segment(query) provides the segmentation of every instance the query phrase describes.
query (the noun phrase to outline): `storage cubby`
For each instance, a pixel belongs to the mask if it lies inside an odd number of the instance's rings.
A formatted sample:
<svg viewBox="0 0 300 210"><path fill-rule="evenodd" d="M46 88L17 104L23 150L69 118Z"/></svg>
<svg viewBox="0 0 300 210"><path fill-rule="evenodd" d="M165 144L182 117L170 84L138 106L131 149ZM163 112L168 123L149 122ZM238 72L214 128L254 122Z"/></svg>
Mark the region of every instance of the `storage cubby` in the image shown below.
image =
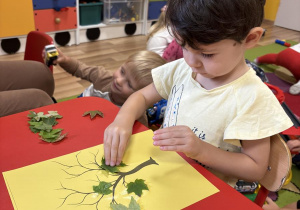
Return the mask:
<svg viewBox="0 0 300 210"><path fill-rule="evenodd" d="M142 21L143 19L143 10L144 6L143 4L144 0L104 0L104 22L105 24L109 24L125 22L131 22Z"/></svg>
<svg viewBox="0 0 300 210"><path fill-rule="evenodd" d="M158 19L161 13L161 8L167 4L167 1L149 1L148 12L148 20L151 20Z"/></svg>
<svg viewBox="0 0 300 210"><path fill-rule="evenodd" d="M88 2L84 3L80 3L79 6L79 17L80 25L84 26L87 25L98 24L102 22L103 20L103 3L101 2Z"/></svg>

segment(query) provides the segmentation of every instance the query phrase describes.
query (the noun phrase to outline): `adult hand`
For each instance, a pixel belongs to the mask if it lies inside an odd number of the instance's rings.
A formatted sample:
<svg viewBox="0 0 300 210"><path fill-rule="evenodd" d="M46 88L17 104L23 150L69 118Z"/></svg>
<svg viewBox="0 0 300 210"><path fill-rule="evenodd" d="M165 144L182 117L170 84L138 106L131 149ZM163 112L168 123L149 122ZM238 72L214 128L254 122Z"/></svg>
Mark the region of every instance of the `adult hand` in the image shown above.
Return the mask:
<svg viewBox="0 0 300 210"><path fill-rule="evenodd" d="M201 152L202 146L201 146L203 142L195 135L189 127L185 126L172 126L174 127L169 127L157 130L154 133L153 140L154 140L153 144L156 146L159 146L161 150L166 151L172 151L181 152L185 153L188 157L195 159Z"/></svg>
<svg viewBox="0 0 300 210"><path fill-rule="evenodd" d="M107 127L104 133L104 153L106 164L112 166L119 165L121 162L132 132L132 125L131 127L115 120L114 122Z"/></svg>

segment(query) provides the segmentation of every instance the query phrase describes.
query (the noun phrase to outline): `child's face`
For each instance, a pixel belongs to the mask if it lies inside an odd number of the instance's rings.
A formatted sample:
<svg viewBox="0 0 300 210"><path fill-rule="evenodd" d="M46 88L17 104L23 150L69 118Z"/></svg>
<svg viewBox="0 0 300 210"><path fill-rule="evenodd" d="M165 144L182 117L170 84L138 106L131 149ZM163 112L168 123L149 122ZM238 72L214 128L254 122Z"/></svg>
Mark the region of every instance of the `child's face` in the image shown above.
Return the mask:
<svg viewBox="0 0 300 210"><path fill-rule="evenodd" d="M114 102L119 105L122 105L131 94L139 89L139 85L133 78L130 70L136 67L131 63L124 63L118 70L114 72L113 76L113 80L111 86L111 97L113 101Z"/></svg>
<svg viewBox="0 0 300 210"><path fill-rule="evenodd" d="M188 46L183 47L183 56L188 65L192 68L193 72L195 72L203 77L211 79L221 78L223 76L234 74L245 70L244 59L244 53L245 49L244 44L237 43L236 41L227 39L219 42L207 45L199 44L197 45L200 50L196 50Z"/></svg>

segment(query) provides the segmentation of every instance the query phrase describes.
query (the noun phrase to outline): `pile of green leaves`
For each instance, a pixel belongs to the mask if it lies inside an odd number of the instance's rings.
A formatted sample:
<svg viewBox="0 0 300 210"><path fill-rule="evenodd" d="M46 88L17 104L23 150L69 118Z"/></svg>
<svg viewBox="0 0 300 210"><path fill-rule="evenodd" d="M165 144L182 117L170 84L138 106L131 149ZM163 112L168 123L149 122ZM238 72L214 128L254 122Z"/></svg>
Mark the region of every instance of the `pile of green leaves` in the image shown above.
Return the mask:
<svg viewBox="0 0 300 210"><path fill-rule="evenodd" d="M56 119L59 119L63 117L56 112L58 111L48 111L48 114L45 114L42 112L37 113L33 111L28 111L31 113L26 116L30 119L29 122L28 122L30 126L29 125L30 130L34 133L39 133L40 139L44 141L52 143L55 142L61 141L67 134L68 133L62 134L63 129L57 128L59 129L53 129L53 125L54 127L58 123Z"/></svg>

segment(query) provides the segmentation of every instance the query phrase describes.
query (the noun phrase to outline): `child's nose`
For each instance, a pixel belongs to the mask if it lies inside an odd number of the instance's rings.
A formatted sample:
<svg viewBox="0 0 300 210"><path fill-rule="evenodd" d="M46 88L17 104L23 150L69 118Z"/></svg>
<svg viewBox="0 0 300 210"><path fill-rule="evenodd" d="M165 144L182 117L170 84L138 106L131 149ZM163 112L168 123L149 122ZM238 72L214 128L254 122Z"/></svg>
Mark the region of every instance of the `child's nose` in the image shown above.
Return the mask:
<svg viewBox="0 0 300 210"><path fill-rule="evenodd" d="M185 58L185 59L190 67L193 67L198 68L202 66L202 62L199 58L199 56L196 56L190 53L188 53Z"/></svg>
<svg viewBox="0 0 300 210"><path fill-rule="evenodd" d="M124 84L125 79L121 77L118 77L120 78L116 78L118 79L116 80L118 85L121 86Z"/></svg>

